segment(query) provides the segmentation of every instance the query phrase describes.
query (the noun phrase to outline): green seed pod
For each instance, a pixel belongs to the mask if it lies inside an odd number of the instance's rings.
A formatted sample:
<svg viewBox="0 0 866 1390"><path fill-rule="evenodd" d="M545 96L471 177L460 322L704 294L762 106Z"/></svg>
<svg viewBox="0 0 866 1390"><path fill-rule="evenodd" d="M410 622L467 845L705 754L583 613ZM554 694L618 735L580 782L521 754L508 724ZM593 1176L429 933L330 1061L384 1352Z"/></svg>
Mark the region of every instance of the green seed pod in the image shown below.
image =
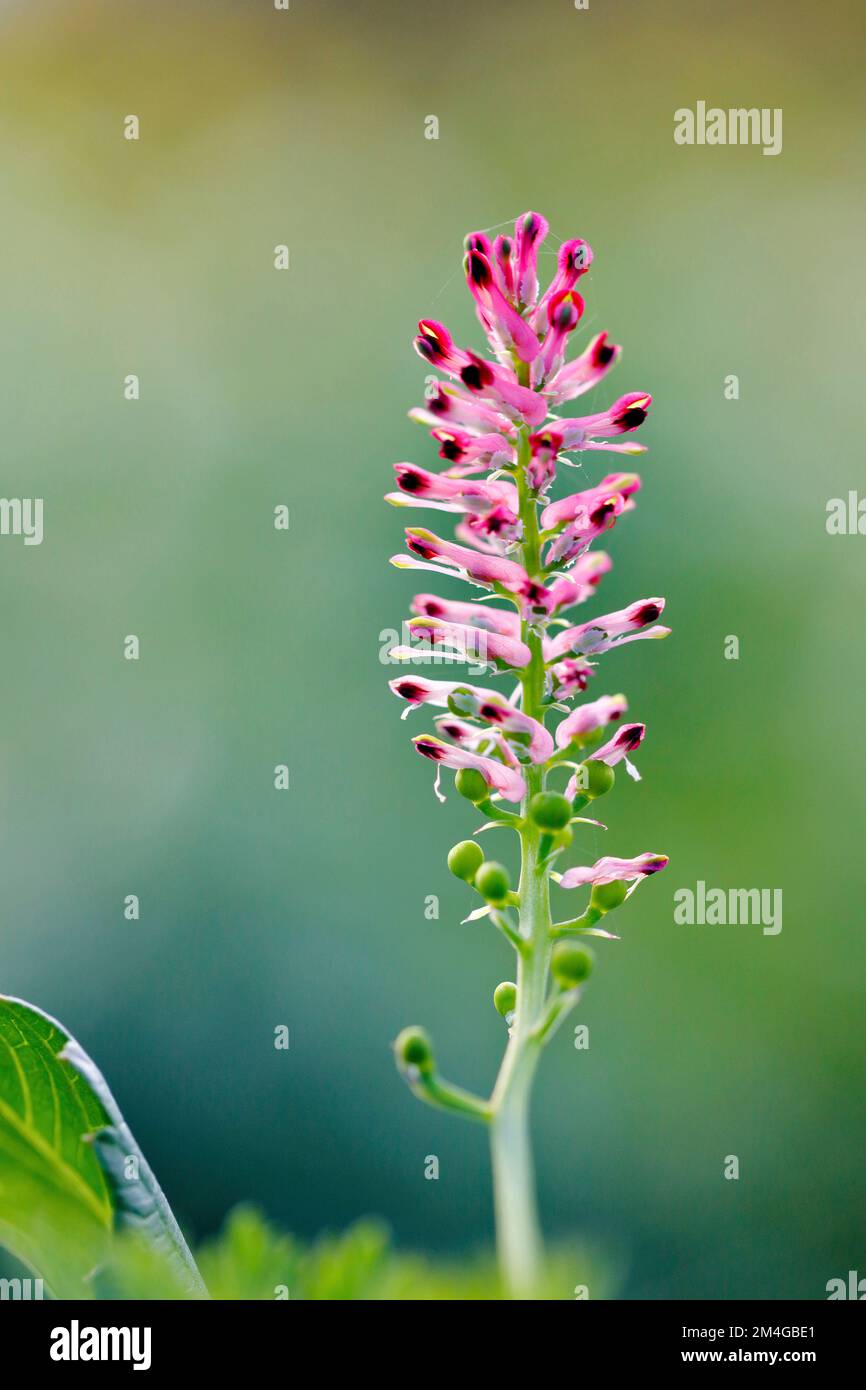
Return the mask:
<svg viewBox="0 0 866 1390"><path fill-rule="evenodd" d="M485 801L489 796L489 787L479 771L473 768L462 768L457 771L455 779L455 788L459 794L476 804Z"/></svg>
<svg viewBox="0 0 866 1390"><path fill-rule="evenodd" d="M568 941L560 941L554 947L551 960L551 972L556 983L564 990L572 989L587 979L592 970L594 959L592 954L587 948Z"/></svg>
<svg viewBox="0 0 866 1390"><path fill-rule="evenodd" d="M493 995L494 1005L499 1014L505 1017L514 1012L516 1005L516 985L511 982L502 981L496 988Z"/></svg>
<svg viewBox="0 0 866 1390"><path fill-rule="evenodd" d="M529 814L536 826L545 831L555 832L560 831L568 825L572 815L572 805L566 797L555 792L540 792L533 796L529 804Z"/></svg>
<svg viewBox="0 0 866 1390"><path fill-rule="evenodd" d="M595 799L609 792L615 784L615 771L604 763L597 760L589 759L582 765L585 771L585 784L579 788L588 798Z"/></svg>
<svg viewBox="0 0 866 1390"><path fill-rule="evenodd" d="M447 862L449 870L458 878L470 883L474 880L477 871L484 859L484 854L480 846L473 840L465 840L453 846L448 855Z"/></svg>
<svg viewBox="0 0 866 1390"><path fill-rule="evenodd" d="M508 874L503 866L493 861L484 861L476 872L474 882L474 886L484 898L495 905L503 904L510 890L510 882Z"/></svg>
<svg viewBox="0 0 866 1390"><path fill-rule="evenodd" d="M423 1076L432 1076L435 1066L431 1040L425 1030L416 1026L410 1026L401 1031L394 1043L395 1056L399 1067L404 1070L414 1068Z"/></svg>
<svg viewBox="0 0 866 1390"><path fill-rule="evenodd" d="M591 906L603 913L609 912L621 905L628 895L628 884L622 881L614 881L609 883L593 886L590 899Z"/></svg>

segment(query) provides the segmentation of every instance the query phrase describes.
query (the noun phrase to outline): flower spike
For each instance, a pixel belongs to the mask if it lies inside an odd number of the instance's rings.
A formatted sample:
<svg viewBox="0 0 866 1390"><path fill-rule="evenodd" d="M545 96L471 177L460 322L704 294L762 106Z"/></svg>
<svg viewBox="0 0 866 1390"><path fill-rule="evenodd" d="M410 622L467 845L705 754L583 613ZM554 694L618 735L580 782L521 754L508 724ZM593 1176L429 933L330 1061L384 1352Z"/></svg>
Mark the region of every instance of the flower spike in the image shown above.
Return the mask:
<svg viewBox="0 0 866 1390"><path fill-rule="evenodd" d="M520 841L520 870L486 857L476 838L460 840L447 855L448 869L477 900L462 920L493 926L498 949L514 949L518 969L495 989L494 1000L510 1035L505 1059L489 1099L481 1099L441 1079L428 1035L419 1026L403 1030L394 1046L397 1063L414 1094L428 1103L481 1121L490 1127L499 1250L505 1287L511 1297L534 1298L542 1287L542 1250L531 1188L526 1099L537 1056L578 1000L594 963L578 936L617 940L600 919L625 903L639 884L668 865L667 855L646 853L629 860L612 855L581 865L581 836L605 825L583 810L619 785L620 765L639 781L632 759L645 737L645 724L624 722L629 706L623 693L581 699L609 651L626 643L669 635L660 622L665 600L654 596L579 623L569 612L593 597L612 560L596 544L635 503L642 482L634 471L591 475L584 460L595 452L633 457L646 451L634 438L653 401L646 391L626 392L603 410L567 417L553 413L601 383L622 355L606 332L596 333L569 362L569 346L584 317L585 282L594 254L582 237L560 244L551 283L539 286L539 251L549 224L532 210L494 238L481 230L466 236L464 266L468 288L491 351L483 356L471 346L458 346L444 323L422 317L413 344L426 367L439 374L410 418L428 428L440 465L395 464L396 487L386 498L394 506L427 507L454 521L446 537L418 525L406 528L406 552L392 557L394 567L461 579L483 593L455 598L424 592L411 598L410 645L391 647L388 659L442 667L440 680L403 667L388 683L403 705L402 716L427 711L434 730L414 737L415 752L436 765L434 792L443 801L442 773L453 773L455 790L480 813L474 836L504 826ZM551 910L551 887L591 889L583 915L557 923ZM483 686L462 678L458 663L487 672ZM561 485L580 468L580 491ZM559 789L562 768L573 770L564 792ZM579 863L561 867L573 848Z"/></svg>

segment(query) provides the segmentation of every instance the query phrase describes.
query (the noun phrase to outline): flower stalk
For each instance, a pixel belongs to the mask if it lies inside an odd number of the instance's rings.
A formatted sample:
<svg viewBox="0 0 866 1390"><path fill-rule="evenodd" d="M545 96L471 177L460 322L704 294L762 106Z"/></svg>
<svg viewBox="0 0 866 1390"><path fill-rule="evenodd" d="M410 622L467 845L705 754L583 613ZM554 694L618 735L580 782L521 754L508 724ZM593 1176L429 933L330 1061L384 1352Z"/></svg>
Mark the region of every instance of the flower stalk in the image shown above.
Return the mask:
<svg viewBox="0 0 866 1390"><path fill-rule="evenodd" d="M515 952L516 981L498 985L493 1002L508 1026L508 1041L489 1101L470 1095L439 1077L431 1043L421 1028L404 1029L395 1043L397 1061L415 1095L434 1105L485 1122L490 1131L498 1257L506 1293L521 1300L542 1296L545 1274L530 1134L530 1096L541 1053L576 1003L594 962L579 937L617 938L598 923L622 905L644 878L666 866L666 856L652 853L558 869L584 825L601 823L581 813L613 788L617 764L641 780L629 757L643 742L644 724L624 725L587 756L628 708L624 695L603 696L568 713L564 702L585 690L599 655L627 642L669 633L656 623L665 601L654 597L571 627L563 613L591 597L611 560L589 546L633 506L641 481L635 473L609 474L596 485L552 501L559 466L576 466L567 454L606 451L639 454L643 447L619 440L642 424L652 397L633 392L597 414L564 419L551 409L592 389L619 359L621 350L599 333L569 365L565 360L567 341L579 324L585 303L574 287L593 261L587 242L577 239L560 246L557 271L549 288L539 295L536 254L548 228L540 215L529 212L516 222L514 237L467 237L466 279L495 358L457 348L443 325L422 319L415 345L420 356L446 376L413 417L428 426L448 466L438 475L404 462L395 466L398 488L388 501L457 513L456 543L417 527L407 528L407 555L394 556L394 565L457 576L505 605L415 596L412 632L424 637L427 649L393 648L391 658L407 662L443 649L456 661L485 661L491 673L518 679L512 695L454 680L432 681L413 673L390 682L409 710L428 704L445 712L435 719L437 734L415 738L416 751L437 764L436 792L442 767L456 771L455 786L492 825L508 825L520 838L520 872L516 893L505 866L486 859L475 839L454 846L447 861L452 872L474 888L484 903L466 920L490 920ZM589 886L591 898L580 914L552 921L551 882L561 889ZM572 773L563 793L547 783L564 767ZM566 712L553 735L547 720Z"/></svg>

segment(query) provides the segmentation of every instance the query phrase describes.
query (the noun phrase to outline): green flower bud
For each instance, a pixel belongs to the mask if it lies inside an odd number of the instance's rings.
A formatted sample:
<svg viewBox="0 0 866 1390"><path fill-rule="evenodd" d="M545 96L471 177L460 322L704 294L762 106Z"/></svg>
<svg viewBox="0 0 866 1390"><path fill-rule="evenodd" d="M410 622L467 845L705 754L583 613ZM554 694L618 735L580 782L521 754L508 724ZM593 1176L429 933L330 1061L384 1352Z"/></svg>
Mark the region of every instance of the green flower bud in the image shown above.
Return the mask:
<svg viewBox="0 0 866 1390"><path fill-rule="evenodd" d="M579 780L579 789L590 799L598 798L611 790L615 783L615 772L604 763L597 760L590 759L583 763L584 777Z"/></svg>
<svg viewBox="0 0 866 1390"><path fill-rule="evenodd" d="M590 903L592 907L603 913L609 912L622 904L628 895L628 884L621 880L599 885L594 885L591 892Z"/></svg>
<svg viewBox="0 0 866 1390"><path fill-rule="evenodd" d="M573 832L570 826L566 826L556 835L555 840L557 848L566 848L573 842Z"/></svg>
<svg viewBox="0 0 866 1390"><path fill-rule="evenodd" d="M514 1012L516 1005L517 992L515 983L503 981L496 987L493 997L494 1005L499 1014L505 1017Z"/></svg>
<svg viewBox="0 0 866 1390"><path fill-rule="evenodd" d="M423 1076L432 1076L435 1066L431 1040L425 1030L416 1026L410 1026L401 1031L394 1043L395 1056L399 1067L404 1070L415 1069Z"/></svg>
<svg viewBox="0 0 866 1390"><path fill-rule="evenodd" d="M503 866L493 861L484 861L476 872L474 882L474 886L484 898L495 905L503 904L510 890L510 882L508 874Z"/></svg>
<svg viewBox="0 0 866 1390"><path fill-rule="evenodd" d="M551 972L556 983L564 990L572 989L587 979L592 970L594 959L592 954L587 948L568 941L560 941L554 947L551 960Z"/></svg>
<svg viewBox="0 0 866 1390"><path fill-rule="evenodd" d="M536 826L545 831L556 832L567 826L572 816L572 805L566 797L555 792L540 792L533 796L529 804L529 814Z"/></svg>
<svg viewBox="0 0 866 1390"><path fill-rule="evenodd" d="M455 779L455 788L459 794L476 804L484 801L490 796L489 787L479 771L473 768L462 768L457 771Z"/></svg>
<svg viewBox="0 0 866 1390"><path fill-rule="evenodd" d="M477 871L484 859L484 854L480 846L473 840L465 840L453 846L448 855L447 862L449 870L458 878L472 883Z"/></svg>

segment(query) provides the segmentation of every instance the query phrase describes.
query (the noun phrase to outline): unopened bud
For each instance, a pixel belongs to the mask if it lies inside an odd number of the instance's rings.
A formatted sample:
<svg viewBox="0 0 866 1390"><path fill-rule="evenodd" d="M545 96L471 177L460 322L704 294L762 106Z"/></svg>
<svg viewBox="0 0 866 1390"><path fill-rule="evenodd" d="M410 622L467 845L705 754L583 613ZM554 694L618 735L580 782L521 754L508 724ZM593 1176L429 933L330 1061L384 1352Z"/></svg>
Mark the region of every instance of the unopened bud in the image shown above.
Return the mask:
<svg viewBox="0 0 866 1390"><path fill-rule="evenodd" d="M594 885L591 892L590 905L602 913L609 912L622 904L628 895L628 884L620 880L609 883Z"/></svg>
<svg viewBox="0 0 866 1390"><path fill-rule="evenodd" d="M477 871L484 859L483 850L474 840L465 840L453 846L448 855L447 862L449 870L458 878L472 884Z"/></svg>
<svg viewBox="0 0 866 1390"><path fill-rule="evenodd" d="M457 771L455 779L455 788L460 795L476 804L485 801L489 796L489 787L480 772L473 768L462 768Z"/></svg>
<svg viewBox="0 0 866 1390"><path fill-rule="evenodd" d="M558 832L567 826L573 813L571 803L566 797L555 792L540 792L533 796L529 804L529 814L534 823L543 831Z"/></svg>
<svg viewBox="0 0 866 1390"><path fill-rule="evenodd" d="M556 983L564 990L572 989L587 979L592 970L594 959L592 954L587 948L568 941L560 941L554 947L551 959L551 972Z"/></svg>
<svg viewBox="0 0 866 1390"><path fill-rule="evenodd" d="M394 1051L398 1066L404 1071L414 1069L423 1076L429 1076L433 1074L435 1066L431 1040L425 1030L417 1026L410 1026L401 1031L394 1043Z"/></svg>
<svg viewBox="0 0 866 1390"><path fill-rule="evenodd" d="M517 992L515 983L503 981L496 987L493 997L494 1005L499 1014L505 1017L514 1012L516 1006Z"/></svg>
<svg viewBox="0 0 866 1390"><path fill-rule="evenodd" d="M474 880L474 886L485 899L495 905L499 905L504 903L510 890L510 881L506 869L501 865L493 861L484 861L476 872Z"/></svg>
<svg viewBox="0 0 866 1390"><path fill-rule="evenodd" d="M584 775L579 781L580 790L591 799L598 798L611 790L615 783L615 774L612 768L606 764L597 760L591 759L582 764Z"/></svg>

